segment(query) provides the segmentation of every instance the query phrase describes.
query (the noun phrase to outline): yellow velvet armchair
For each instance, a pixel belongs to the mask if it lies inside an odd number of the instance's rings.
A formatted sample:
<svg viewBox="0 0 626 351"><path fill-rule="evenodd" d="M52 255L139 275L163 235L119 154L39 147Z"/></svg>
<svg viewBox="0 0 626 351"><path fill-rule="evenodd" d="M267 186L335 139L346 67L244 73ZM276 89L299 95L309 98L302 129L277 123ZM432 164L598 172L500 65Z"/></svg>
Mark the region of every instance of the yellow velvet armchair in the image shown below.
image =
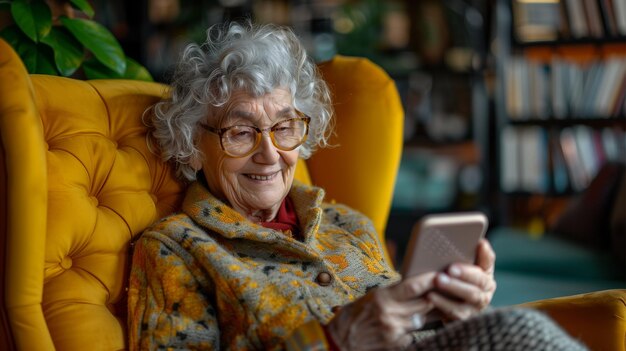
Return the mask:
<svg viewBox="0 0 626 351"><path fill-rule="evenodd" d="M145 140L146 129L141 118L143 111L164 95L166 86L155 83L115 80L82 81L51 76L29 75L13 50L0 38L0 286L1 309L0 350L119 350L125 348L125 287L129 265L130 242L155 220L178 209L185 188L174 177L171 168L148 150ZM394 183L402 150L403 111L394 83L381 69L365 59L338 57L319 66L333 91L337 117L337 147L321 150L309 160L298 165L296 178L326 188L329 199L347 204L370 216L382 237L389 212ZM537 306L547 310L569 331L597 349L624 350L625 311L623 291L607 291L590 296L570 297L563 300L538 302Z"/></svg>
<svg viewBox="0 0 626 351"><path fill-rule="evenodd" d="M129 243L155 220L177 210L185 189L174 177L171 169L147 149L146 130L141 117L144 110L164 95L165 85L135 81L105 80L85 81L42 75L28 75L19 58L7 44L0 40L0 229L1 236L0 271L2 275L2 321L0 350L117 350L125 348L125 286L129 265ZM298 163L296 176L299 180L324 186L330 199L354 206L370 217L380 233L384 233L402 148L403 110L394 84L381 69L365 59L339 58L321 65L321 70L333 89L337 115L354 118L338 118L336 128L338 138L331 141L336 147L319 151L312 159Z"/></svg>

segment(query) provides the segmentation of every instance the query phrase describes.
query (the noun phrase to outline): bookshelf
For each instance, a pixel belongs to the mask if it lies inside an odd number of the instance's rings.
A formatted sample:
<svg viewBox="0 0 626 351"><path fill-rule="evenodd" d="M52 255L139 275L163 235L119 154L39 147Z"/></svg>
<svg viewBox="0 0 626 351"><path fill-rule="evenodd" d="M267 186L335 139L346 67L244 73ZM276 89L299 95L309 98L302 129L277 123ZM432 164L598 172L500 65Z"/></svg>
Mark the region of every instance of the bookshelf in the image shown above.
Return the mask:
<svg viewBox="0 0 626 351"><path fill-rule="evenodd" d="M626 0L577 0L543 1L497 0L494 31L496 86L494 91L495 113L495 137L493 141L496 151L493 177L497 185L493 195L500 211L498 218L502 224L521 226L539 234L546 230L563 209L567 200L583 192L606 163L626 163Z"/></svg>

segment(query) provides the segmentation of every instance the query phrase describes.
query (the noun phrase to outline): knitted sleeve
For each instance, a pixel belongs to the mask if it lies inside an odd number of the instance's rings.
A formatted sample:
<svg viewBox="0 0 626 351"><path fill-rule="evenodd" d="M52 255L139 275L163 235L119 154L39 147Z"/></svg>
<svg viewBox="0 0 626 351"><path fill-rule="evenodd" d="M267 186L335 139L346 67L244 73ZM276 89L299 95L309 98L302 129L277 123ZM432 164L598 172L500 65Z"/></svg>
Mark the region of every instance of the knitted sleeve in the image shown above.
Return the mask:
<svg viewBox="0 0 626 351"><path fill-rule="evenodd" d="M133 264L130 279L128 303L129 311L129 350L185 349L219 350L219 331L215 310L209 300L205 282L199 283L194 272L197 268L182 258L185 254L174 241L168 242L169 238L161 237L157 239L145 232L141 239L137 242L133 256Z"/></svg>

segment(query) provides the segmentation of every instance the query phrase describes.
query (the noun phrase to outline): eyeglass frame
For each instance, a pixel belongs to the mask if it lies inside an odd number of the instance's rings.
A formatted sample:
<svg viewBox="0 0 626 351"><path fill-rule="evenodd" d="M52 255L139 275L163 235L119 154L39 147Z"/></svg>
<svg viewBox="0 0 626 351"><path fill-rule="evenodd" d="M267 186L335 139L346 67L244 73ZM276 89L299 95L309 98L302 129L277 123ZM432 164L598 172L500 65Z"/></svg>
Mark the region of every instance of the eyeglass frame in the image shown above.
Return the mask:
<svg viewBox="0 0 626 351"><path fill-rule="evenodd" d="M298 117L289 118L278 122L267 128L262 129L256 126L250 125L234 125L223 128L215 128L203 123L199 124L203 129L219 136L220 146L224 153L233 158L242 158L248 156L258 149L259 146L262 139L262 134L267 131L274 146L281 151L291 151L305 143L308 137L309 129L309 125L311 118L305 114L297 110ZM242 155L233 155L227 151L223 144L223 134L235 127L249 127L256 131L256 137L254 145L248 152ZM292 148L285 149L278 145L275 138L273 129L279 124L294 120L301 120L305 122L305 132L301 141Z"/></svg>

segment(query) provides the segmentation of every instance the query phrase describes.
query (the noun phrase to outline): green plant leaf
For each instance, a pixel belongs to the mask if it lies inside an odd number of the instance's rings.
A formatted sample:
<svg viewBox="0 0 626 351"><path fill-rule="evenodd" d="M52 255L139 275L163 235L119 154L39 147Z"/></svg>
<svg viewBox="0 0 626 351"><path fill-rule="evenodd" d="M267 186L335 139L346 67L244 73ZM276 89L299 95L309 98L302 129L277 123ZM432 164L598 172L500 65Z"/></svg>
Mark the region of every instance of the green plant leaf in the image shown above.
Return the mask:
<svg viewBox="0 0 626 351"><path fill-rule="evenodd" d="M35 43L28 37L15 25L12 25L0 31L0 36L6 40L14 49L20 57L26 68L29 73L39 73L44 74L57 75L58 73L55 68L52 59L52 51L47 47L43 45L39 45Z"/></svg>
<svg viewBox="0 0 626 351"><path fill-rule="evenodd" d="M4 28L0 33L0 37L4 38L16 51L18 46L20 42L25 41L31 41L16 25L12 25Z"/></svg>
<svg viewBox="0 0 626 351"><path fill-rule="evenodd" d="M47 47L43 45L39 45L29 40L25 40L20 42L16 48L16 51L22 60L29 73L45 74L54 75L58 75L53 62L51 50Z"/></svg>
<svg viewBox="0 0 626 351"><path fill-rule="evenodd" d="M132 59L127 58L127 69L125 73L121 75L100 63L99 61L92 58L85 61L83 65L83 69L87 78L90 79L129 79L149 81L154 81L147 69Z"/></svg>
<svg viewBox="0 0 626 351"><path fill-rule="evenodd" d="M59 73L56 68L54 63L53 54L49 47L41 44L36 45L37 49L37 53L36 68L33 73L53 75L58 75Z"/></svg>
<svg viewBox="0 0 626 351"><path fill-rule="evenodd" d="M112 79L110 78L119 79L124 77L120 74L103 65L101 62L94 58L90 58L85 60L82 67L84 72L87 79Z"/></svg>
<svg viewBox="0 0 626 351"><path fill-rule="evenodd" d="M52 60L52 53L51 49L43 45L39 45L35 43L28 37L15 25L11 25L0 31L0 36L6 40L14 49L20 57L26 68L29 73L37 73L55 75L59 75Z"/></svg>
<svg viewBox="0 0 626 351"><path fill-rule="evenodd" d="M15 49L21 59L29 73L35 73L37 65L37 51L36 44L29 40L27 41L23 41L19 42Z"/></svg>
<svg viewBox="0 0 626 351"><path fill-rule="evenodd" d="M76 8L80 10L84 13L90 18L94 18L93 17L95 13L92 7L87 0L70 0L70 3Z"/></svg>
<svg viewBox="0 0 626 351"><path fill-rule="evenodd" d="M53 27L49 34L40 41L51 47L54 53L54 61L59 72L64 76L70 76L79 68L82 63L84 58L83 46L62 27Z"/></svg>
<svg viewBox="0 0 626 351"><path fill-rule="evenodd" d="M143 66L134 60L127 57L127 68L123 78L130 79L148 81L153 81L152 77L148 70Z"/></svg>
<svg viewBox="0 0 626 351"><path fill-rule="evenodd" d="M11 13L14 20L18 26L32 41L37 42L50 31L52 24L52 17L50 9L47 4L42 1L36 1L28 2L25 0L14 0L11 5Z"/></svg>
<svg viewBox="0 0 626 351"><path fill-rule="evenodd" d="M108 31L105 27L91 20L83 19L72 19L65 17L61 17L61 21L66 28L72 33L77 40L93 53L96 58L104 65L121 75L126 71L126 64L125 55L120 45L115 38L112 33Z"/></svg>

